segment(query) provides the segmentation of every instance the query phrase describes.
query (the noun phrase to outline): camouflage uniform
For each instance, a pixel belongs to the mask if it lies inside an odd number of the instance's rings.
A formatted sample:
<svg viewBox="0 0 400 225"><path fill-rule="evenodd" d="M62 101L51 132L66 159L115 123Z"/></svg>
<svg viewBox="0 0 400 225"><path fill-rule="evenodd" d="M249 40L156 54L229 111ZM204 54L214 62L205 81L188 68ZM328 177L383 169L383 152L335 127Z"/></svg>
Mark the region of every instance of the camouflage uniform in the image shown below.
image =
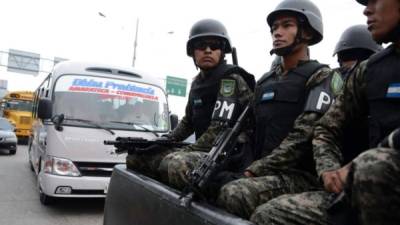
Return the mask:
<svg viewBox="0 0 400 225"><path fill-rule="evenodd" d="M355 208L359 223L363 225L392 225L399 224L400 218L398 212L400 209L400 187L398 177L400 174L400 153L396 150L385 148L379 148L366 151L353 160L353 168L349 174L352 178L352 182L348 188L347 194L351 196L350 200L353 208ZM333 224L327 211L335 195L324 191L317 191L313 192L306 192L299 194L282 195L258 207L249 219L256 224L275 225L297 225L301 224L308 225L312 224L325 225ZM379 196L377 199L373 196Z"/></svg>
<svg viewBox="0 0 400 225"><path fill-rule="evenodd" d="M322 113L309 111L305 111L298 116L294 123L294 128L282 142L278 147L273 150L271 154L253 163L246 169L258 177L240 179L227 184L220 190L220 194L218 198L218 204L226 209L230 212L248 219L256 207L280 195L288 193L297 193L318 188L318 183L316 177L310 170L304 169L303 165L299 166L299 162L304 161L308 162L312 161L311 147L311 140L314 126L317 120L321 117ZM341 76L332 70L325 67L312 74L306 84L306 90L309 90L318 85L332 76ZM332 85L337 87L336 94L341 90L341 85L342 79L331 79ZM283 76L281 67L275 68L278 77Z"/></svg>
<svg viewBox="0 0 400 225"><path fill-rule="evenodd" d="M346 184L345 190L350 202L351 207L355 210L359 223L364 225L375 224L398 224L400 220L400 183L398 177L400 173L400 160L398 151L387 148L375 148L361 154L353 160ZM346 83L344 93L340 95L330 109L317 125L314 132L315 137L313 141L315 159L318 176L325 172L340 169L342 161L342 155L337 144L343 128L347 122L370 111L367 100L367 87L366 70L368 61L364 61L349 78ZM330 193L323 192L311 192L294 195L286 195L275 199L257 208L256 212L252 215L251 220L258 224L332 224L328 219L327 208L331 200ZM400 54L400 50L397 46L392 53L398 58Z"/></svg>
<svg viewBox="0 0 400 225"><path fill-rule="evenodd" d="M177 151L167 155L161 162L159 169L160 174L162 175L163 179L167 178L167 182L171 185L179 189L183 188L187 183L187 172L191 170L199 164L201 158L205 157L207 152L212 148L215 137L225 128L225 123L217 120L212 120L210 126L207 130L196 142L196 144L187 146ZM236 96L240 105L244 106L248 104L253 95L253 92L244 79L239 74L231 74L229 77L236 83L235 88ZM241 137L242 143L247 142L248 140L246 132L242 132ZM223 92L221 84L220 94Z"/></svg>

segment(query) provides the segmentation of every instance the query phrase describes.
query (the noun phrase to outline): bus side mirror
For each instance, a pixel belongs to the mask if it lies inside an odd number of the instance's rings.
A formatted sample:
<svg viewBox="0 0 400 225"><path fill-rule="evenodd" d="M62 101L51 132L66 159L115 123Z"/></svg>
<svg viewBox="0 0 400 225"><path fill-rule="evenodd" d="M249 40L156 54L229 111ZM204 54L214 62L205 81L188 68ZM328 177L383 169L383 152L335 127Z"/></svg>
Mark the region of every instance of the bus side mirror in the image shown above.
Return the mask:
<svg viewBox="0 0 400 225"><path fill-rule="evenodd" d="M50 119L52 116L52 102L50 100L46 99L40 99L38 105L38 117L41 119Z"/></svg>
<svg viewBox="0 0 400 225"><path fill-rule="evenodd" d="M171 130L173 130L177 127L178 123L178 116L175 114L171 114L170 116Z"/></svg>

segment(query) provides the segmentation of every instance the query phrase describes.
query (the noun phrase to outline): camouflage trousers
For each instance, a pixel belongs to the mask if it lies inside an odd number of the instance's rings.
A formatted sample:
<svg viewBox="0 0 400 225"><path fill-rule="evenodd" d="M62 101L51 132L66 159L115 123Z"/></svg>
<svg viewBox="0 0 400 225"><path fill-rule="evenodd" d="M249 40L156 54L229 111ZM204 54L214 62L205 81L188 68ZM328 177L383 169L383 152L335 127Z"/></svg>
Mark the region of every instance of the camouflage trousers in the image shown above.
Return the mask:
<svg viewBox="0 0 400 225"><path fill-rule="evenodd" d="M195 151L191 152L183 151L175 152L169 154L163 158L160 164L159 171L162 177L166 179L169 185L178 189L182 190L188 183L188 178L187 174L194 168L199 164L201 159L207 156L208 153Z"/></svg>
<svg viewBox="0 0 400 225"><path fill-rule="evenodd" d="M350 204L356 215L354 215L358 220L359 224L364 225L389 225L400 224L400 152L391 149L383 148L379 148L366 151L353 160L353 167L348 176L350 176L347 183L346 192L349 198ZM284 195L274 199L265 204L258 207L251 217L252 221L259 225L281 224L289 225L308 224L316 224L321 225L332 224L328 216L327 209L330 204L331 198L331 194L326 192L307 192L305 193L290 195Z"/></svg>
<svg viewBox="0 0 400 225"><path fill-rule="evenodd" d="M328 221L327 209L330 203L332 194L324 191L315 191L313 192L306 192L298 194L288 194L282 195L256 208L250 219L253 222L258 225L298 225L302 224L307 225L326 225L330 224Z"/></svg>
<svg viewBox="0 0 400 225"><path fill-rule="evenodd" d="M161 179L164 176L160 176L160 172L159 167L162 160L165 157L169 154L181 150L177 148L172 148L170 149L166 149L162 151L152 154L131 154L126 157L126 164L128 169L134 170L152 178L165 182L169 180Z"/></svg>
<svg viewBox="0 0 400 225"><path fill-rule="evenodd" d="M307 174L293 171L289 172L283 171L281 172L274 172L267 176L260 177L244 178L230 182L221 188L217 201L218 205L226 209L226 210L243 218L248 219L255 209L258 206L269 201L274 198L284 194L293 193L298 193L317 188L317 182L314 176Z"/></svg>

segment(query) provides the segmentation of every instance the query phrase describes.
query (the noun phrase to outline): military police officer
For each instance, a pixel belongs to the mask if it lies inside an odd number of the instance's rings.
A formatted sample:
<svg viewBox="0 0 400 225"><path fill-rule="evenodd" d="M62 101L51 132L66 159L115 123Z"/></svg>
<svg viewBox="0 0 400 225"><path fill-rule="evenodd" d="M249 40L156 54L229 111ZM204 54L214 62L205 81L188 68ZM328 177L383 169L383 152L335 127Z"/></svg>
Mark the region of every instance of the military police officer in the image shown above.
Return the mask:
<svg viewBox="0 0 400 225"><path fill-rule="evenodd" d="M306 191L316 187L318 182L313 172L311 149L311 140L314 124L329 107L332 100L340 91L343 82L339 74L314 60L309 59L309 45L313 45L321 41L323 37L323 28L321 15L319 10L315 4L308 0L283 0L267 18L267 22L270 27L273 41L273 48L271 52L279 56L281 60L280 66L275 66L258 81L255 93L254 108L256 124L256 138L255 147L262 159L254 162L247 168L245 175L249 177L231 182L222 187L218 200L219 204L230 212L248 219L257 206L266 202L273 198L286 193L294 193Z"/></svg>
<svg viewBox="0 0 400 225"><path fill-rule="evenodd" d="M169 163L171 156L160 166L162 159L170 153L175 152L179 152L176 156L183 157L184 153L193 151L198 152L206 152L211 148L214 138L225 128L224 121L234 120L237 115L253 95L253 89L255 84L254 77L243 69L237 66L227 64L225 60L225 54L232 53L232 46L226 28L218 21L211 19L205 19L199 21L192 26L187 43L187 55L193 58L195 66L200 69L200 73L193 80L189 95L184 117L178 125L167 137L176 141L181 141L185 139L194 132L196 137L196 142L181 149L161 149L157 154L139 155L129 155L127 158L127 166L128 168L137 170L150 176L157 177L161 176L166 182L169 182L168 169ZM216 105L222 105L217 109ZM157 146L159 149L163 146Z"/></svg>
<svg viewBox="0 0 400 225"><path fill-rule="evenodd" d="M254 77L241 68L235 65L227 65L224 61L224 54L232 51L230 41L225 27L220 23L216 21L207 19L198 22L192 27L187 45L187 54L193 57L196 65L201 69L200 74L194 80L191 93L189 97L189 103L194 102L192 107L199 112L193 114L192 119L193 128L205 133L197 140L196 143L166 156L162 161L159 168L163 178L172 186L181 189L187 184L187 173L195 167L211 148L216 136L225 129L231 126L251 99L253 95L253 91L255 84ZM210 69L204 68L200 60L208 61L211 54L215 54L218 58L220 62L215 64ZM244 131L241 136L241 142L249 142L249 137ZM214 42L220 42L225 48L215 46Z"/></svg>
<svg viewBox="0 0 400 225"><path fill-rule="evenodd" d="M351 74L346 83L343 94L339 95L331 110L318 124L315 130L314 151L318 171L323 181L325 191L315 192L307 192L300 194L281 196L259 207L253 215L252 220L259 224L332 224L327 209L335 193L343 192L353 213L350 217L356 218L358 223L364 225L399 224L400 218L400 184L398 178L400 174L400 152L394 149L392 136L398 136L390 133L400 126L400 89L400 78L399 74L400 66L400 2L396 0L356 0L361 4L366 6L364 12L367 17L368 28L372 35L373 39L379 42L392 44L359 65L355 72ZM342 129L347 122L365 114L369 115L369 145L374 148L364 152L345 166L341 167L341 153L337 145ZM381 140L388 136L389 144L385 147L376 147Z"/></svg>
<svg viewBox="0 0 400 225"><path fill-rule="evenodd" d="M374 41L371 34L368 30L366 25L353 25L346 29L339 38L334 50L333 55L337 55L337 57L340 67L335 69L337 71L341 74L343 79L346 79L359 63L369 58L373 54L382 50L382 46ZM353 119L351 122L347 123L343 129L343 133L341 136L340 143L341 151L343 154L343 163L347 163L356 157L360 153L369 148L368 137L368 115L364 115Z"/></svg>

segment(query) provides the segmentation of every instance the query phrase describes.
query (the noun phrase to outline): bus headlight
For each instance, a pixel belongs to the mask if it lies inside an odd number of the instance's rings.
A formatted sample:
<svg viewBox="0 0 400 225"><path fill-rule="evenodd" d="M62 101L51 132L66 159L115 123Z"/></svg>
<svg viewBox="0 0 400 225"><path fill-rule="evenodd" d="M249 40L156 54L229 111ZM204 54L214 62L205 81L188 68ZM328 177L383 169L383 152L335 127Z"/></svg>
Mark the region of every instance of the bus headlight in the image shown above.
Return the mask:
<svg viewBox="0 0 400 225"><path fill-rule="evenodd" d="M80 172L79 171L76 167L73 162L67 159L57 158L58 157L47 156L47 157L44 163L44 172L56 175L65 176L80 176Z"/></svg>

